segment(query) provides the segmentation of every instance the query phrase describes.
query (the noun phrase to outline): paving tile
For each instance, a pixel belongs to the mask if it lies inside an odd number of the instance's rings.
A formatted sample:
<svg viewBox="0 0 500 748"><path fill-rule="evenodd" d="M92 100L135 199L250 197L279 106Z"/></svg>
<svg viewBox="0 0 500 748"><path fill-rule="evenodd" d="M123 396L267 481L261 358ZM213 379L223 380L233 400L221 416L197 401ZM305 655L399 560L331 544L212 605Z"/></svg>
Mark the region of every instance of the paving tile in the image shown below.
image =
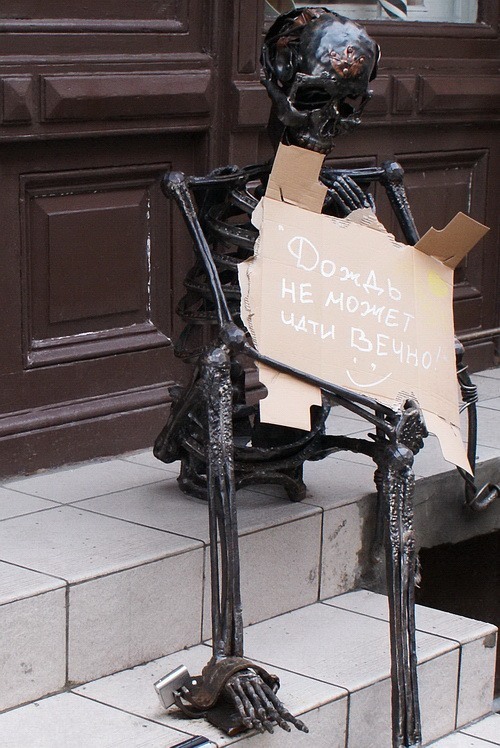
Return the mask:
<svg viewBox="0 0 500 748"><path fill-rule="evenodd" d="M70 681L81 683L152 659L200 642L201 634L203 571L203 549L198 549L69 587L69 602L68 676Z"/></svg>
<svg viewBox="0 0 500 748"><path fill-rule="evenodd" d="M497 410L487 408L487 407L480 406L478 409L478 430L477 443L481 445L492 447L496 449L500 449L500 418Z"/></svg>
<svg viewBox="0 0 500 748"><path fill-rule="evenodd" d="M330 457L336 460L359 464L368 466L374 470L374 462L370 456L359 453L355 453L344 451L336 453Z"/></svg>
<svg viewBox="0 0 500 748"><path fill-rule="evenodd" d="M454 466L443 458L438 438L430 434L425 441L424 448L415 456L414 467L414 472L417 477L428 477L450 471L454 472ZM478 464L496 457L500 458L500 443L496 448L479 444L478 443L476 453L476 464ZM482 418L480 413L479 418Z"/></svg>
<svg viewBox="0 0 500 748"><path fill-rule="evenodd" d="M175 479L171 478L169 480L81 502L76 505L92 512L97 512L147 526L198 539L207 544L209 540L208 513L208 505L205 501L188 496L180 490ZM272 496L266 493L246 490L242 490L237 493L238 526L240 535L266 528L303 517L319 514L319 510L306 504L290 502L281 495Z"/></svg>
<svg viewBox="0 0 500 748"><path fill-rule="evenodd" d="M460 732L458 733L454 733L431 744L432 748L491 748L491 744Z"/></svg>
<svg viewBox="0 0 500 748"><path fill-rule="evenodd" d="M373 479L375 465L359 465L354 471L351 463L333 456L320 461L306 462L304 466L304 481L307 487L307 495L305 502L309 504L322 507L326 509L351 503L368 494L375 493L375 487Z"/></svg>
<svg viewBox="0 0 500 748"><path fill-rule="evenodd" d="M0 715L0 724L1 744L9 748L98 748L117 748L122 745L131 748L169 748L188 738L186 734L158 724L89 700L72 693L58 695Z"/></svg>
<svg viewBox="0 0 500 748"><path fill-rule="evenodd" d="M163 473L159 471L146 466L119 459L102 461L95 461L72 468L67 468L36 475L6 483L5 487L27 494L63 503L68 503L129 488L163 480Z"/></svg>
<svg viewBox="0 0 500 748"><path fill-rule="evenodd" d="M318 461L308 461L304 463L304 480L306 487L306 498L300 503L327 508L348 504L356 501L361 497L375 490L373 479L375 465L371 459L363 455L345 452L339 452ZM283 498L285 494L281 487L273 485L252 486L252 490ZM362 466L354 471L349 464L355 462Z"/></svg>
<svg viewBox="0 0 500 748"><path fill-rule="evenodd" d="M258 622L317 601L319 588L319 565L321 549L321 516L317 514L296 521L274 526L262 531L245 535L240 540L241 589L244 625ZM209 574L209 549L206 553L206 581L204 595L204 638L211 637L210 600L211 590Z"/></svg>
<svg viewBox="0 0 500 748"><path fill-rule="evenodd" d="M65 583L61 580L11 564L0 562L0 605L2 605L57 589L65 587Z"/></svg>
<svg viewBox="0 0 500 748"><path fill-rule="evenodd" d="M343 593L361 584L366 575L372 571L373 563L371 556L371 548L375 534L376 514L376 494L370 494L353 503L324 511L323 526L322 562L320 598L329 597Z"/></svg>
<svg viewBox="0 0 500 748"><path fill-rule="evenodd" d="M448 472L454 472L454 466L443 458L437 437L431 434L425 439L424 448L415 456L414 467L414 471L417 478L428 477L432 477L438 474ZM483 444L477 444L477 455L476 459L478 464L494 458L500 458L500 443L493 446L487 446ZM346 452L340 452L335 454L335 459L367 466L373 468L374 463L371 458L365 455ZM464 427L463 431L464 437L467 432ZM482 418L481 412L478 418Z"/></svg>
<svg viewBox="0 0 500 748"><path fill-rule="evenodd" d="M331 410L326 422L326 433L341 435L361 434L373 429L372 425L360 416L353 413L342 407L334 407Z"/></svg>
<svg viewBox="0 0 500 748"><path fill-rule="evenodd" d="M382 748L389 748L392 742L391 729L391 684L389 679L385 678L351 694L349 698L348 748L364 748L373 744L373 736L377 736L377 747Z"/></svg>
<svg viewBox="0 0 500 748"><path fill-rule="evenodd" d="M416 605L416 626L419 631L424 631L461 643L459 690L456 726L466 724L490 711L493 695L495 660L496 626L486 623L422 606ZM330 605L388 621L388 605L386 596L377 594L364 590L358 590L323 602Z"/></svg>
<svg viewBox="0 0 500 748"><path fill-rule="evenodd" d="M47 500L19 493L19 492L0 487L0 520L34 512L53 507L54 503Z"/></svg>
<svg viewBox="0 0 500 748"><path fill-rule="evenodd" d="M487 369L480 372L479 376L490 378L498 380L500 380L500 367L496 367L496 368Z"/></svg>
<svg viewBox="0 0 500 748"><path fill-rule="evenodd" d="M122 454L119 459L152 468L158 469L168 473L173 473L174 475L178 475L180 470L180 460L172 463L165 463L155 457L151 448L146 450L141 450L137 452Z"/></svg>
<svg viewBox="0 0 500 748"><path fill-rule="evenodd" d="M436 739L452 731L455 726L459 668L460 664L460 653L457 649L441 656L427 661L420 664L417 671L422 728L422 738L424 744Z"/></svg>
<svg viewBox="0 0 500 748"><path fill-rule="evenodd" d="M5 561L57 576L70 582L76 582L128 568L199 547L199 542L172 534L105 517L70 506L57 507L49 510L6 520L0 523L0 558Z"/></svg>
<svg viewBox="0 0 500 748"><path fill-rule="evenodd" d="M482 400L479 404L479 408L481 409L485 408L497 410L500 410L500 396L494 398ZM500 384L499 389L500 391Z"/></svg>
<svg viewBox="0 0 500 748"><path fill-rule="evenodd" d="M481 373L471 375L471 381L477 388L479 402L483 402L485 400L499 396L499 390L500 386L497 379L485 376Z"/></svg>
<svg viewBox="0 0 500 748"><path fill-rule="evenodd" d="M197 735L202 734L220 747L240 741L239 737L231 739L216 728L202 720L191 720L186 718L174 707L165 712L153 687L154 682L181 665L185 665L193 676L198 675L211 656L211 648L201 645L155 661L79 687L75 691L79 694L153 721ZM302 715L310 730L308 743L295 729L289 736L277 728L268 746L279 746L312 745L319 748L344 748L347 703L346 692L331 685L275 668L271 671L279 676L281 683L279 697L293 714ZM250 740L249 745L267 746L268 742L258 742L267 737L254 735ZM247 740L248 733L241 740ZM323 716L323 708L328 710Z"/></svg>
<svg viewBox="0 0 500 748"><path fill-rule="evenodd" d="M489 742L495 745L500 745L500 714L491 714L480 721L466 727L462 728L462 732Z"/></svg>
<svg viewBox="0 0 500 748"><path fill-rule="evenodd" d="M0 710L16 706L63 688L66 678L66 586L63 581L0 561L0 656L2 687L0 687Z"/></svg>
<svg viewBox="0 0 500 748"><path fill-rule="evenodd" d="M390 676L390 661L388 628L385 622L319 603L249 627L246 632L246 652L248 656L276 666L333 684L353 692ZM457 648L457 644L426 633L417 634L417 648L419 661L423 662Z"/></svg>
<svg viewBox="0 0 500 748"><path fill-rule="evenodd" d="M301 714L301 719L308 725L309 733L305 734L292 729L290 734L278 729L272 734L255 735L250 738L243 737L238 741L234 741L237 746L247 745L251 748L294 748L298 746L305 748L344 748L346 737L346 722L347 698L323 705L319 708Z"/></svg>
<svg viewBox="0 0 500 748"><path fill-rule="evenodd" d="M494 691L495 679L496 653L495 646L496 634L488 634L476 640L465 643L462 647L461 658L459 695L457 709L457 716L456 727L460 727L491 711ZM500 728L498 735L500 741Z"/></svg>
<svg viewBox="0 0 500 748"><path fill-rule="evenodd" d="M62 587L0 605L0 655L2 686L0 690L0 710L9 708L63 688L66 680L66 590ZM5 741L0 715L0 744L11 747L15 744ZM23 582L22 574L24 570L20 570L19 583ZM35 744L28 741L22 747ZM29 579L29 584L33 586L33 581Z"/></svg>
<svg viewBox="0 0 500 748"><path fill-rule="evenodd" d="M458 649L420 664L418 668L418 676L423 744L427 743L453 730L455 723L457 680L459 661ZM377 748L390 748L392 743L391 728L391 679L385 679L350 695L349 724L349 739L348 748L362 748L373 743L373 735L377 736Z"/></svg>
<svg viewBox="0 0 500 748"><path fill-rule="evenodd" d="M415 605L416 625L418 630L464 643L488 636L495 633L496 627L492 624L479 621L421 605ZM389 617L387 596L366 590L356 590L322 602L329 605L387 621Z"/></svg>
<svg viewBox="0 0 500 748"><path fill-rule="evenodd" d="M154 688L154 683L162 677L181 665L185 665L193 676L199 675L211 656L211 647L200 645L154 660L142 665L85 684L73 689L76 693L146 719L197 735L204 735L218 745L224 735L218 729L201 720L185 719L175 707L166 712L162 705Z"/></svg>

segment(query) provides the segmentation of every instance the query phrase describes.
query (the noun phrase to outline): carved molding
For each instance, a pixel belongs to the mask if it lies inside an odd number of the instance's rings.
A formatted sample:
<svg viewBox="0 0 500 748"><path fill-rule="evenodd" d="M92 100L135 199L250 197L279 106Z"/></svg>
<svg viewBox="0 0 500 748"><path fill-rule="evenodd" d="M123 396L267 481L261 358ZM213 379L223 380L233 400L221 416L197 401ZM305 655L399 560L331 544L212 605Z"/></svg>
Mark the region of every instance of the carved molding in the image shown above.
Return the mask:
<svg viewBox="0 0 500 748"><path fill-rule="evenodd" d="M108 394L101 396L75 400L30 410L16 412L0 417L0 438L25 432L64 426L76 422L122 414L131 411L167 404L171 401L168 384L162 384L149 385L143 388Z"/></svg>
<svg viewBox="0 0 500 748"><path fill-rule="evenodd" d="M26 368L58 364L127 352L143 350L149 348L171 345L171 340L157 329L153 323L145 322L141 324L90 333L83 333L70 336L32 341L31 347L26 356Z"/></svg>
<svg viewBox="0 0 500 748"><path fill-rule="evenodd" d="M24 75L20 76L8 76L1 79L2 102L0 123L8 125L10 124L27 123L31 123L33 116L33 81L31 75Z"/></svg>
<svg viewBox="0 0 500 748"><path fill-rule="evenodd" d="M391 77L382 75L377 77L377 78L371 85L373 92L373 97L367 106L365 111L363 114L363 119L375 116L385 115L390 109L391 91L392 93Z"/></svg>
<svg viewBox="0 0 500 748"><path fill-rule="evenodd" d="M235 111L235 118L234 122L237 127L260 127L265 125L268 119L271 106L269 98L266 91L260 83L255 81L250 83L240 82L236 83L234 87Z"/></svg>
<svg viewBox="0 0 500 748"><path fill-rule="evenodd" d="M395 114L409 114L413 112L416 99L416 92L417 80L416 76L394 76L394 85L392 101L392 112Z"/></svg>
<svg viewBox="0 0 500 748"><path fill-rule="evenodd" d="M238 0L235 4L235 9L237 12L237 55L236 66L238 74L249 75L254 74L258 72L261 41L259 32L261 27L262 15L261 3L255 1L249 4L246 0Z"/></svg>
<svg viewBox="0 0 500 748"><path fill-rule="evenodd" d="M489 114L500 111L500 76L448 76L419 76L420 87L418 103L418 111L422 113L462 113L483 111Z"/></svg>
<svg viewBox="0 0 500 748"><path fill-rule="evenodd" d="M42 119L47 122L86 121L167 117L187 114L192 116L209 114L211 108L210 100L211 75L209 70L185 72L112 73L67 75L48 75L41 79Z"/></svg>
<svg viewBox="0 0 500 748"><path fill-rule="evenodd" d="M0 11L0 30L19 33L36 32L70 32L83 33L91 31L126 32L146 32L157 31L171 33L186 33L189 29L189 10L190 0L164 0L160 3L149 0L130 0L125 3L121 0L102 0L98 6L93 3L82 3L77 0L66 0L65 4L57 0L44 0L43 4L36 0L18 0L14 3L7 3Z"/></svg>
<svg viewBox="0 0 500 748"><path fill-rule="evenodd" d="M462 119L464 115L476 113L491 116L500 110L500 77L485 77L476 72L469 77L453 75L441 76L393 75L381 75L372 84L373 96L362 116L363 123L376 125L377 121L388 122L387 114L395 115L394 124L398 124L399 116L414 114L455 116ZM235 118L235 128L261 127L266 124L270 106L266 92L257 81L245 82L239 81L234 84Z"/></svg>

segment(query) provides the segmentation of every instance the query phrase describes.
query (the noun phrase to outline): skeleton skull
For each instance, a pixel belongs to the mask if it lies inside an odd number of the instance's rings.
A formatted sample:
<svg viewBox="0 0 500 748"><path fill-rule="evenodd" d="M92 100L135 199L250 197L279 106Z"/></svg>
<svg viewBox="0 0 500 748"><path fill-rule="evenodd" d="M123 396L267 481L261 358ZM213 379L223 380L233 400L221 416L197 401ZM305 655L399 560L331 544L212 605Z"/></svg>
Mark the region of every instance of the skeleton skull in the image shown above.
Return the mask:
<svg viewBox="0 0 500 748"><path fill-rule="evenodd" d="M278 135L285 142L327 154L332 148L335 136L348 130L359 123L359 117L371 94L368 88L369 82L375 78L380 49L360 25L324 8L303 8L279 17L269 30L264 43L262 55L263 81L273 102L271 137Z"/></svg>

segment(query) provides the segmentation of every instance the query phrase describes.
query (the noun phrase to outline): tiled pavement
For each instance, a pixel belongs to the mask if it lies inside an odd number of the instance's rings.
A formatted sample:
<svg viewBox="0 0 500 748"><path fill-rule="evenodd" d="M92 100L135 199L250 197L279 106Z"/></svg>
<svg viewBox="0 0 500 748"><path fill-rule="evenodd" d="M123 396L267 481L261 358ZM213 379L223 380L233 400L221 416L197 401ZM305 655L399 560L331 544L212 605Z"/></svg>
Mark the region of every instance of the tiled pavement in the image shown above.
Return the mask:
<svg viewBox="0 0 500 748"><path fill-rule="evenodd" d="M175 708L165 713L152 686L155 681L181 664L186 665L192 674L198 673L209 657L210 649L203 644L97 680L0 715L0 745L12 748L110 748L114 746L176 746L192 735L203 735L217 748L248 740L250 748L299 746L319 748L390 748L390 667L386 597L366 591L356 591L279 616L246 629L247 655L280 676L282 684L280 695L292 712L300 715L311 731L307 734L278 732L274 735L241 735L231 739L203 721L181 718ZM488 713L491 705L495 630L493 626L418 606L417 625L418 667L424 742L428 743L462 726L466 715L480 716ZM476 660L478 645L484 649L484 656L480 663Z"/></svg>
<svg viewBox="0 0 500 748"><path fill-rule="evenodd" d="M489 748L500 745L500 714L494 714L487 717L458 731L452 735L446 737L432 744L432 748Z"/></svg>
<svg viewBox="0 0 500 748"><path fill-rule="evenodd" d="M30 747L175 745L189 729L160 715L150 682L188 655L193 672L206 657L206 647L199 643L210 634L206 623L209 594L205 571L207 566L207 509L205 503L182 495L176 485L176 466L165 466L144 452L11 481L0 488L0 612L2 681L0 709L7 709L88 681L95 682L0 716L0 746ZM380 599L371 597L370 611L344 610L339 601L316 603L359 586L370 565L368 549L374 522L373 467L361 456L344 454L306 465L307 499L301 504L288 503L273 486L238 493L245 624L256 623L246 634L247 652L282 669L291 679L282 678L284 699L318 725L314 742L299 735L275 737L269 745L337 746L332 737L332 724L344 725L334 732L339 746L347 724L352 748L364 739L371 723L366 714L373 713L373 729L388 729L387 663L381 660L355 667L360 655L355 641L386 636ZM419 635L424 661L419 669L424 680L439 665L440 677L457 682L458 656L463 683L483 679L483 685L462 698L459 684L443 693L431 687L430 710L448 698L447 707L439 708L442 725L437 733L428 719L427 741L454 729L451 711L454 697L460 726L487 712L493 648L482 643L488 634L471 633L455 621L455 634L426 630ZM442 459L432 436L417 459L416 527L420 545L431 545L487 532L500 525L500 501L486 513L467 519L462 516L458 477ZM490 370L474 377L479 387L479 471L484 480L500 481L500 370ZM331 429L337 433L358 433L365 425L335 408ZM279 650L285 623L295 631L300 668ZM335 679L325 654L331 640L355 632L353 650L345 642L335 654ZM480 747L484 736L465 733L444 740L475 740ZM166 655L165 659L112 676L108 675ZM323 643L314 658L305 645ZM251 745L266 746L268 737L254 737ZM144 693L134 684L146 679ZM99 733L83 739L95 725ZM169 655L192 645L188 653ZM463 745L443 742L443 748Z"/></svg>

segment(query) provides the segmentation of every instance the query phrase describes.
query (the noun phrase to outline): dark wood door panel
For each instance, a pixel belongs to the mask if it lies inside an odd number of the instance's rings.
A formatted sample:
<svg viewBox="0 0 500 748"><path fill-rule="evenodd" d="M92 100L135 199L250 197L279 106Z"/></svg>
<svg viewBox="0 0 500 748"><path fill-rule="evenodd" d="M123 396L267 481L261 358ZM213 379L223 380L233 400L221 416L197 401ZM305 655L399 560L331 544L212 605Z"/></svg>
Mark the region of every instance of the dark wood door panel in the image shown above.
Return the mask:
<svg viewBox="0 0 500 748"><path fill-rule="evenodd" d="M211 120L213 97L213 73L209 56L194 54L186 57L182 60L165 58L145 65L144 61L124 60L120 62L98 59L89 64L83 61L58 62L48 65L46 61L28 65L4 63L0 81L0 139L17 139L31 135L50 137L101 133L109 135L126 131L206 130Z"/></svg>
<svg viewBox="0 0 500 748"><path fill-rule="evenodd" d="M83 3L79 0L67 0L63 3L58 0L44 0L43 5L37 0L9 0L9 3L0 10L0 19L30 19L31 22L43 20L49 22L56 19L61 20L67 19L80 20L92 19L106 22L110 20L168 20L185 17L187 3L176 0L164 0L160 3L155 0L103 0L99 3Z"/></svg>
<svg viewBox="0 0 500 748"><path fill-rule="evenodd" d="M9 475L151 444L168 411L168 385L185 373L173 354L170 337L176 334L175 306L182 292L182 280L192 262L190 243L179 213L162 195L158 178L170 167L191 173L208 171L206 133L214 118L213 18L217 0L104 0L100 3L13 0L0 7L0 176L2 187L0 223L2 323L0 335L0 474Z"/></svg>
<svg viewBox="0 0 500 748"><path fill-rule="evenodd" d="M24 207L22 259L23 263L24 319L24 356L26 366L46 365L64 361L103 355L133 347L164 344L169 342L153 323L153 317L161 321L160 327L168 329L169 321L163 313L163 306L152 295L152 261L166 273L165 255L167 222L157 220L165 208L159 189L158 174L170 168L169 163L157 163L146 167L101 168L64 173L47 173L42 176L23 175L21 179L21 203Z"/></svg>
<svg viewBox="0 0 500 748"><path fill-rule="evenodd" d="M91 72L75 74L71 73L41 76L42 121L46 122L156 119L160 117L178 117L182 115L205 116L210 113L210 70L176 71Z"/></svg>
<svg viewBox="0 0 500 748"><path fill-rule="evenodd" d="M2 412L21 411L74 402L81 411L87 398L102 398L102 407L117 393L154 386L178 378L169 338L174 329L174 310L184 275L191 262L189 242L177 210L162 196L158 179L169 167L194 172L195 165L205 161L204 139L190 134L157 138L115 138L105 142L24 144L1 149L9 201L0 208L7 231L0 240L11 257L10 272L0 281L6 296L12 300L0 336L5 344L2 357Z"/></svg>
<svg viewBox="0 0 500 748"><path fill-rule="evenodd" d="M483 223L486 219L486 180L488 168L488 150L474 151L465 150L412 154L404 154L399 158L405 170L408 192L416 222L422 232L431 226L441 229L460 211ZM460 263L455 272L455 325L457 333L481 326L483 314L483 278L485 270L483 241Z"/></svg>
<svg viewBox="0 0 500 748"><path fill-rule="evenodd" d="M48 56L58 54L136 54L199 51L206 45L206 34L207 26L203 21L207 11L207 3L203 0L105 0L99 3L70 0L62 3L58 0L11 0L0 7L0 32L9 32L3 35L2 54L11 55Z"/></svg>

